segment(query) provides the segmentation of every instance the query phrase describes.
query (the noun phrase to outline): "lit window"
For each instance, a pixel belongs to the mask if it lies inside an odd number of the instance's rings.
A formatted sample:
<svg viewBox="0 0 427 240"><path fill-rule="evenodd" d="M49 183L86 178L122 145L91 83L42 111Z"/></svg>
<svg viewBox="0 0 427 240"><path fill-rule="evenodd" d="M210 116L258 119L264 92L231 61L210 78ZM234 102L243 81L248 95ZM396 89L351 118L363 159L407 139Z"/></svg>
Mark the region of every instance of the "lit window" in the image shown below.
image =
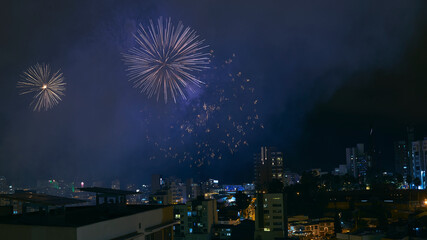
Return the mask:
<svg viewBox="0 0 427 240"><path fill-rule="evenodd" d="M191 212L186 213L189 215L187 216L191 216Z"/></svg>
<svg viewBox="0 0 427 240"><path fill-rule="evenodd" d="M264 228L264 231L270 231L270 228Z"/></svg>

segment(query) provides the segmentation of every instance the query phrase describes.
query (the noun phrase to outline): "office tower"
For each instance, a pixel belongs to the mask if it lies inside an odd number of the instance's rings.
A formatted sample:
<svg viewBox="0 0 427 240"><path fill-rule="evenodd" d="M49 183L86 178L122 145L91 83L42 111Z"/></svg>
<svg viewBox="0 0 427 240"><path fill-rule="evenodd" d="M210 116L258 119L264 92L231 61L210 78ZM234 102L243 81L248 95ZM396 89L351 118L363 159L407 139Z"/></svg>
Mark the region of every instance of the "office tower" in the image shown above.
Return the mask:
<svg viewBox="0 0 427 240"><path fill-rule="evenodd" d="M180 204L174 205L174 214L175 220L180 220L180 225L176 225L174 229L174 240L208 240L212 238L213 232L213 226L218 223L217 204L216 200L211 199L207 200L199 197L199 198L189 201L185 204Z"/></svg>
<svg viewBox="0 0 427 240"><path fill-rule="evenodd" d="M379 165L379 155L376 149L374 141L374 129L371 125L369 136L369 140L367 146L364 150L365 150L365 155L364 157L367 164L366 166L366 170L370 169L371 172L378 173L380 168ZM365 175L367 174L363 174L361 175Z"/></svg>
<svg viewBox="0 0 427 240"><path fill-rule="evenodd" d="M371 163L368 159L368 157L366 153L365 154L364 144L359 143L354 147L346 148L346 154L347 172L354 177L359 179L359 181L364 183L366 181L366 177L368 169L371 167Z"/></svg>
<svg viewBox="0 0 427 240"><path fill-rule="evenodd" d="M264 194L257 194L256 204L257 208L255 212L255 239L263 240L274 239L278 238L283 239L287 234L288 227L285 204L285 195L282 193L268 193Z"/></svg>
<svg viewBox="0 0 427 240"><path fill-rule="evenodd" d="M160 190L163 184L163 180L161 175L157 174L153 174L151 178L151 191L153 194L157 192L159 190Z"/></svg>
<svg viewBox="0 0 427 240"><path fill-rule="evenodd" d="M186 180L186 199L188 200L190 200L194 197L190 196L192 195L192 188L193 180L194 179L190 178Z"/></svg>
<svg viewBox="0 0 427 240"><path fill-rule="evenodd" d="M407 127L406 130L406 135L405 140L398 141L394 143L395 163L395 172L401 174L404 178L405 182L407 182L408 178L408 176L410 180L414 174L413 171L413 163L412 144L415 140L414 129L413 127Z"/></svg>
<svg viewBox="0 0 427 240"><path fill-rule="evenodd" d="M406 141L398 141L394 143L395 164L395 172L400 174L404 177L405 181L407 177L412 172L410 169L411 164L410 164L412 157L408 155L409 151L409 147L410 148L412 153L412 143L411 145L407 145Z"/></svg>
<svg viewBox="0 0 427 240"><path fill-rule="evenodd" d="M426 187L426 168L427 162L426 164L427 158L427 138L424 138L424 140L416 141L412 142L412 177L413 183L412 187L417 187L420 189L425 189ZM419 182L417 183L417 179L419 179Z"/></svg>
<svg viewBox="0 0 427 240"><path fill-rule="evenodd" d="M261 150L259 154L255 154L254 161L255 183L257 190L263 190L267 189L269 184L275 179L281 181L279 182L284 183L284 179L283 175L284 169L283 157L283 153L275 150L275 148L271 147L261 147Z"/></svg>
<svg viewBox="0 0 427 240"><path fill-rule="evenodd" d="M412 162L412 142L415 141L415 134L414 127L410 126L409 125L406 129L406 139L405 139L407 147L407 153L409 164L409 168L408 175L412 176L413 175L412 170L413 169Z"/></svg>

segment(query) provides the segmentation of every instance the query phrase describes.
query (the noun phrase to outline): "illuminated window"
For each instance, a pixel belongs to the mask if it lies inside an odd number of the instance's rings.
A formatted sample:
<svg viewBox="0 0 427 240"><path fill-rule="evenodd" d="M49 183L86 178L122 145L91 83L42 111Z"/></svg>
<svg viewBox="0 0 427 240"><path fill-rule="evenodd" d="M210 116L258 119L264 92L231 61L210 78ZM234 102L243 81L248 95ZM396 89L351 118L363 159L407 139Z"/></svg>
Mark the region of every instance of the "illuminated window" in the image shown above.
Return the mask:
<svg viewBox="0 0 427 240"><path fill-rule="evenodd" d="M270 231L270 228L264 228L264 231Z"/></svg>

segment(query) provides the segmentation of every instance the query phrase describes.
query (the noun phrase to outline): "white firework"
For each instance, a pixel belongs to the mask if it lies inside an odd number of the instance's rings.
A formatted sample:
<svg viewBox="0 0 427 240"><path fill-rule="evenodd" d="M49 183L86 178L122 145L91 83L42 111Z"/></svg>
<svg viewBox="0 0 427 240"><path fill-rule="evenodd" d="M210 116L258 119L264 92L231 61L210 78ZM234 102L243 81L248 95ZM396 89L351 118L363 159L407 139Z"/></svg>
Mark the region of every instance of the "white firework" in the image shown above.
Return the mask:
<svg viewBox="0 0 427 240"><path fill-rule="evenodd" d="M178 94L185 100L189 91L193 91L193 86L199 87L204 83L196 77L196 74L204 69L208 68L209 60L209 53L203 51L209 46L204 45L204 40L200 40L196 32L188 27L184 27L180 21L176 27L172 25L170 18L165 20L160 17L156 25L150 19L150 26L146 28L140 24L136 34L133 35L138 46L129 49L128 53L123 54L123 59L127 67L128 75L135 88L139 88L141 92L146 94L150 98L156 94L157 100L162 92L166 104L167 102L169 93L176 104Z"/></svg>
<svg viewBox="0 0 427 240"><path fill-rule="evenodd" d="M63 73L59 71L52 73L49 64L38 64L38 62L35 66L31 66L25 71L21 77L22 80L17 82L17 87L21 90L20 95L27 94L33 94L33 100L30 105L33 106L33 111L49 110L51 108L56 105L62 100L60 96L64 96L65 87L66 83L64 82Z"/></svg>

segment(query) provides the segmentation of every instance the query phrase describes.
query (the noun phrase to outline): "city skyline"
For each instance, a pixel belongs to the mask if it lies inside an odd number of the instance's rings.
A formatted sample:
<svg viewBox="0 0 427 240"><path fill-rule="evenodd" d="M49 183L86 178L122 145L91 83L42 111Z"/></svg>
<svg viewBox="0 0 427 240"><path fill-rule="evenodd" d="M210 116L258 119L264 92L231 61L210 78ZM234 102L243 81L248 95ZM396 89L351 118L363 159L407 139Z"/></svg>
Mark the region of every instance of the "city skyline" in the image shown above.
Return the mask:
<svg viewBox="0 0 427 240"><path fill-rule="evenodd" d="M130 182L148 182L152 174L172 175L214 177L230 183L253 181L253 155L263 146L275 147L283 153L284 167L296 172L314 168L321 168L329 171L346 161L345 149L360 143L369 144L372 128L376 149L382 153L379 162L383 170L394 170L394 142L405 139L407 125L415 128L415 140L422 140L427 134L427 112L423 111L422 104L425 100L427 54L426 3L418 1L403 5L398 1L359 2L345 3L334 1L307 4L289 2L265 4L243 1L212 3L146 1L138 3L106 1L101 5L94 2L57 3L52 1L11 3L0 10L0 27L4 36L0 41L1 50L0 93L0 174L15 182L25 182L56 177L86 179L123 179ZM210 69L201 77L207 86L185 100L167 104L149 99L135 91L128 79L120 54L134 45L133 35L139 24L162 16L171 18L175 25L180 21L196 30L209 47L211 58ZM51 63L52 69L61 69L68 88L61 102L48 112L33 112L28 105L30 98L20 95L16 85L22 72L39 62ZM224 90L221 96L211 93L211 89ZM233 99L226 104L218 101L221 97ZM208 110L213 106L220 106L221 110ZM248 116L252 125L246 129Z"/></svg>

